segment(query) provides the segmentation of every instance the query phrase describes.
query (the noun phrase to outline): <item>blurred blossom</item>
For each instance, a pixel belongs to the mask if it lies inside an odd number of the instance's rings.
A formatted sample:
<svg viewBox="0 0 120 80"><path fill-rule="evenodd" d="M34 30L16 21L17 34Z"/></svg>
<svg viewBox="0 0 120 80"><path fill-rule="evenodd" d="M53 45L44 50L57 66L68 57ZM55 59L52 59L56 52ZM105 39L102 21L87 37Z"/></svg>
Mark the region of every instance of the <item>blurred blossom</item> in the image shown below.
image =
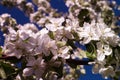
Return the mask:
<svg viewBox="0 0 120 80"><path fill-rule="evenodd" d="M108 66L107 68L101 68L99 72L101 75L102 73L102 76L106 79L108 79L109 75L110 76L114 77L115 75L115 74L114 70L112 66Z"/></svg>

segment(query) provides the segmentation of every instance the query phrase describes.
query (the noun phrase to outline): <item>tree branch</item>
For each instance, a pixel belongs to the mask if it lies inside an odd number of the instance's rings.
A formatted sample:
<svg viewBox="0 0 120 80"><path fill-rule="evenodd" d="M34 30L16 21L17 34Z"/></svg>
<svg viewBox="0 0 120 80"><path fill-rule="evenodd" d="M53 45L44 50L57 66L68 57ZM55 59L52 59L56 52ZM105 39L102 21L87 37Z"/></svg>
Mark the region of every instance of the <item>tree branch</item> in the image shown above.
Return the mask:
<svg viewBox="0 0 120 80"><path fill-rule="evenodd" d="M87 63L92 62L95 60L89 60L91 59L87 60L80 60L70 59L66 59L66 62L71 64L78 65L90 65Z"/></svg>
<svg viewBox="0 0 120 80"><path fill-rule="evenodd" d="M86 60L82 60L70 59L66 59L66 61L68 64L81 65L90 65L87 63L95 61L90 59ZM10 57L6 56L2 56L1 58L0 56L0 59L9 60L21 60L16 58L17 57L12 57L8 56Z"/></svg>

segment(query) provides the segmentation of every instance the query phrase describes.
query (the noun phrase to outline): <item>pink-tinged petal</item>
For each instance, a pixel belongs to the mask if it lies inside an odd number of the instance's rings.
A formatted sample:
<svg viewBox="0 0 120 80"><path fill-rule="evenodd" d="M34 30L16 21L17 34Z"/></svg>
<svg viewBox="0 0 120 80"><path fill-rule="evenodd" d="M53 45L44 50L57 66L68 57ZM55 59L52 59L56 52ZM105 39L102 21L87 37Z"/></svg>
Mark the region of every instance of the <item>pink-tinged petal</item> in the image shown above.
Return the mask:
<svg viewBox="0 0 120 80"><path fill-rule="evenodd" d="M34 57L29 57L27 60L28 62L26 66L34 66L35 62L36 61Z"/></svg>
<svg viewBox="0 0 120 80"><path fill-rule="evenodd" d="M14 53L14 57L15 55L19 60L21 58L22 54L22 50L14 50L13 55Z"/></svg>
<svg viewBox="0 0 120 80"><path fill-rule="evenodd" d="M31 68L25 68L23 71L23 75L26 76L31 76L33 73L33 69Z"/></svg>

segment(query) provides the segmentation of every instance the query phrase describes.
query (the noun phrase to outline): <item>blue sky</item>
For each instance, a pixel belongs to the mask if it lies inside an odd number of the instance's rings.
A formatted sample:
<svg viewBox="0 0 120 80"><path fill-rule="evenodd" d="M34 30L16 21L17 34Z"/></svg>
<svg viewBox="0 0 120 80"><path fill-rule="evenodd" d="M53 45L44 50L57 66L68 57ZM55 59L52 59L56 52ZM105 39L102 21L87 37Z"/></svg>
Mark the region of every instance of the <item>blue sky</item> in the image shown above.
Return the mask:
<svg viewBox="0 0 120 80"><path fill-rule="evenodd" d="M8 13L12 15L11 16L17 20L17 23L22 24L24 24L30 22L28 17L25 16L23 12L22 12L16 8L8 9L6 7L0 6L0 15L4 13ZM78 79L81 80L104 80L106 79L103 79L101 75L97 74L94 74L93 76L91 69L92 71L92 66L85 66L86 71L86 75L80 75L82 76ZM68 11L68 9L65 5L63 1L64 0L51 0L51 4L53 8L58 9L58 12L64 12L64 13ZM0 45L3 45L4 39L3 35L0 31ZM120 11L118 14L118 11L116 15L120 15ZM119 3L120 5L120 0L117 0ZM108 79L106 80L111 80L112 79ZM27 0L30 1L32 0Z"/></svg>

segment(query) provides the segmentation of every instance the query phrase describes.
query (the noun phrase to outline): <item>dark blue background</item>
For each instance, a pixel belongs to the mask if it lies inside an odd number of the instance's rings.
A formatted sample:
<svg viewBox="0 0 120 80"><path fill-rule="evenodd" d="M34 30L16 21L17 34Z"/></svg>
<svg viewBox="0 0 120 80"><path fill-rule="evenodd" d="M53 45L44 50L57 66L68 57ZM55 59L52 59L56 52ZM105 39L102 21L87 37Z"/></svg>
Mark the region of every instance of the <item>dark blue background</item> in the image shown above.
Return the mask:
<svg viewBox="0 0 120 80"><path fill-rule="evenodd" d="M11 16L17 20L17 23L22 24L24 24L30 22L28 17L25 16L24 13L16 8L8 9L6 7L0 6L0 15L4 13L8 13L12 15ZM106 79L103 79L101 75L97 74L92 74L92 70L91 72L92 68L92 66L85 66L86 72L86 74L85 75L81 75L79 79L80 80L104 80ZM66 13L68 10L68 9L65 5L63 0L51 0L51 4L53 8L58 9L58 12L62 12ZM0 45L3 45L4 41L4 38L2 33L0 31ZM115 15L118 15L116 16L120 15L120 11L114 9L115 13ZM116 0L118 4L120 4L120 0ZM111 80L110 78L106 80ZM27 0L30 1L32 0Z"/></svg>

